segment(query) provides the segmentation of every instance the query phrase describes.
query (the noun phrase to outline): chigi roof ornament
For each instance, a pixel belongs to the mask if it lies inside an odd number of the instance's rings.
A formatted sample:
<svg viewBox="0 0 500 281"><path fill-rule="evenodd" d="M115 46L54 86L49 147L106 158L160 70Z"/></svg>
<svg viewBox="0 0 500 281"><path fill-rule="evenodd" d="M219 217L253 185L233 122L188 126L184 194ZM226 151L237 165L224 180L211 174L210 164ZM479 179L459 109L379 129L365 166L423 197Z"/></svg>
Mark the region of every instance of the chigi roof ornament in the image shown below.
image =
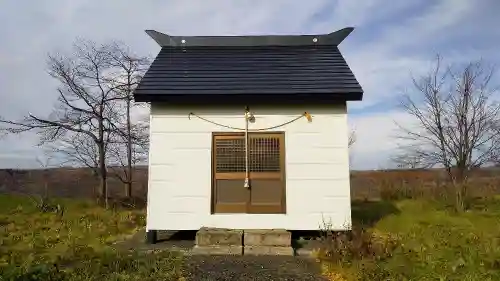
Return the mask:
<svg viewBox="0 0 500 281"><path fill-rule="evenodd" d="M162 47L176 47L180 46L195 47L226 46L296 46L319 45L338 45L355 29L352 27L347 27L340 30L328 34L312 35L269 35L247 36L172 36L153 30L146 30L146 33L158 43Z"/></svg>

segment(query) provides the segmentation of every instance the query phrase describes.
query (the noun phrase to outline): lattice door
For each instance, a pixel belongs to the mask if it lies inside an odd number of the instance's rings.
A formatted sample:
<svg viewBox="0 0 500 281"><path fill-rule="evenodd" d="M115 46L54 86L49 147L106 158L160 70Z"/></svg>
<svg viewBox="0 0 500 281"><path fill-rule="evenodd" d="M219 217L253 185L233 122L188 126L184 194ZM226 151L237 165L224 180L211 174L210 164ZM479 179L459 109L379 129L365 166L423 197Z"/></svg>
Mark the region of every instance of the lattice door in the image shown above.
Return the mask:
<svg viewBox="0 0 500 281"><path fill-rule="evenodd" d="M213 166L214 173L213 212L218 213L285 213L284 144L284 135L280 133L249 133L249 170L250 188L244 188L245 170L245 143L244 134L215 134L213 144Z"/></svg>

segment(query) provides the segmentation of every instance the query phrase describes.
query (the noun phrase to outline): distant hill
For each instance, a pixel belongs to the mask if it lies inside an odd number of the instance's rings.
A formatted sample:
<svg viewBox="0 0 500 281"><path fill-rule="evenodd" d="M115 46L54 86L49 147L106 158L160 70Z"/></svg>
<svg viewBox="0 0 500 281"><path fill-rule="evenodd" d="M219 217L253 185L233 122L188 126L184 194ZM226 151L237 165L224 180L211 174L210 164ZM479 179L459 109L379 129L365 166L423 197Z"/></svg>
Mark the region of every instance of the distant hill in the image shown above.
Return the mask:
<svg viewBox="0 0 500 281"><path fill-rule="evenodd" d="M94 197L97 195L100 179L94 175L92 170L88 168L68 168L34 169L29 170L7 169L0 169L0 192L5 193L23 193L44 195L45 189L45 182L47 182L49 196L77 198L85 198ZM145 197L147 193L147 166L139 166L134 168L134 182L133 195L139 197ZM124 195L124 186L122 182L116 178L110 175L108 182L108 188L109 195L114 197Z"/></svg>
<svg viewBox="0 0 500 281"><path fill-rule="evenodd" d="M42 195L45 193L44 182L47 182L48 195L56 197L85 198L92 198L98 194L99 178L93 174L91 169L85 168L74 168L67 167L61 168L24 170L12 169L0 169L0 193L21 193ZM381 193L389 189L398 190L403 189L422 190L428 188L435 188L444 182L445 176L443 169L416 169L414 170L390 170L368 171L351 171L351 193L353 198L379 198ZM498 194L500 189L500 168L489 168L476 170L472 180L475 186L470 190L477 195L493 193ZM147 166L135 166L134 171L134 179L133 193L134 197L146 198L147 192ZM108 181L109 189L109 195L113 197L121 197L124 193L124 185L117 179L111 176ZM47 181L43 180L46 175Z"/></svg>

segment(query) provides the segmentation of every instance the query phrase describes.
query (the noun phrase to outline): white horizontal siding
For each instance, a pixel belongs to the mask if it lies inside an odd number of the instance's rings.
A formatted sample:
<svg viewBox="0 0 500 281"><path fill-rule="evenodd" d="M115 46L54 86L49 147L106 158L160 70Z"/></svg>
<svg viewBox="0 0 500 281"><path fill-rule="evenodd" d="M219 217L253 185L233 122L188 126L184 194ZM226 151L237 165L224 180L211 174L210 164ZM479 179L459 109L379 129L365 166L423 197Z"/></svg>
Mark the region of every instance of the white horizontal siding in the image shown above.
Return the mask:
<svg viewBox="0 0 500 281"><path fill-rule="evenodd" d="M247 228L317 229L324 220L332 223L332 228L343 229L351 223L347 139L348 134L345 105L329 106L304 107L298 106L278 109L270 107L250 108L255 115L256 121L250 124L250 129L269 127L289 121L306 111L312 114L313 120L310 124L305 117L272 131L285 131L286 167L286 199L287 213L278 215L260 214L210 214L211 196L211 154L212 132L223 132L234 131L202 120L194 116L188 117L189 113L193 112L211 121L239 128L244 128L243 108L222 107L218 108L175 108L157 104L153 104L151 108L148 208L147 228L179 230L186 229L198 229L202 227Z"/></svg>

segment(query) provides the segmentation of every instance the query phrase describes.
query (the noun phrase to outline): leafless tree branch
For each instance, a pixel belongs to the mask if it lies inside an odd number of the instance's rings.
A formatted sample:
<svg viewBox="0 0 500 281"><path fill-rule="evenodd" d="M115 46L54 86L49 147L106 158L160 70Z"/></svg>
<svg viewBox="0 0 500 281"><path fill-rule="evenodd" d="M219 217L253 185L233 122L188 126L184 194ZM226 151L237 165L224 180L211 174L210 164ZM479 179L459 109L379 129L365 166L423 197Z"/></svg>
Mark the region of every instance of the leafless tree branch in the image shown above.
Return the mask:
<svg viewBox="0 0 500 281"><path fill-rule="evenodd" d="M457 207L462 209L465 194L464 183L468 178L471 169L498 161L500 149L499 118L500 105L491 98L494 91L489 85L494 69L486 67L482 61L472 62L463 67L448 66L443 70L442 59L438 56L434 67L430 73L417 79L412 79L415 92L405 96L402 104L404 109L413 119L415 123L414 127L398 125L401 133L398 137L401 142L399 149L403 152L394 159L402 163L413 162L419 166L424 167L440 166L445 168L449 179L457 188Z"/></svg>
<svg viewBox="0 0 500 281"><path fill-rule="evenodd" d="M65 144L55 150L67 156L67 161L80 163L96 170L101 180L100 194L107 199L107 167L106 157L107 141L119 133L118 126L117 112L120 105L116 103L124 98L121 94L123 86L121 72L117 72L116 61L116 49L114 44L98 45L90 41L80 40L75 43L73 52L70 56L56 55L50 55L47 62L49 74L59 82L58 99L51 114L46 117L39 117L28 113L23 119L16 121L0 118L1 130L10 133L22 133L28 131L36 131L40 137L40 144L53 143ZM131 75L135 75L134 71Z"/></svg>

